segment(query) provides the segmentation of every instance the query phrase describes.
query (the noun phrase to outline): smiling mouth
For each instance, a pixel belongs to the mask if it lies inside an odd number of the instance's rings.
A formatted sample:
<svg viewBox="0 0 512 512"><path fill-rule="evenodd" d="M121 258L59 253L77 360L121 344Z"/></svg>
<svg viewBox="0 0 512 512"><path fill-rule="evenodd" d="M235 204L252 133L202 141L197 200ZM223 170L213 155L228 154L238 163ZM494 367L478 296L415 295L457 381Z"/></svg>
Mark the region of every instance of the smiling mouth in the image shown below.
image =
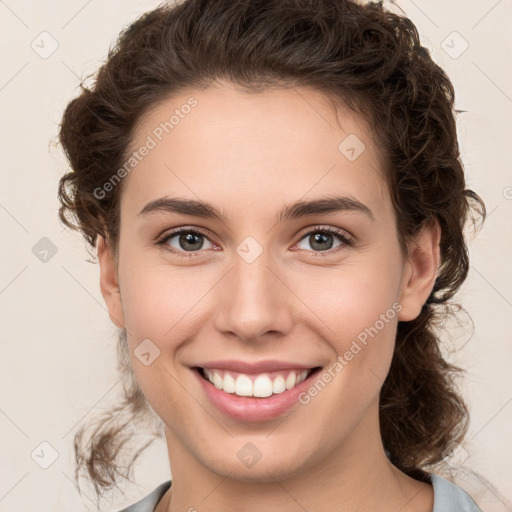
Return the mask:
<svg viewBox="0 0 512 512"><path fill-rule="evenodd" d="M247 374L221 369L195 367L195 369L203 379L209 382L218 389L226 393L244 397L265 398L291 390L298 385L315 374L320 371L321 367L317 367L308 369L293 369L267 372L256 374Z"/></svg>

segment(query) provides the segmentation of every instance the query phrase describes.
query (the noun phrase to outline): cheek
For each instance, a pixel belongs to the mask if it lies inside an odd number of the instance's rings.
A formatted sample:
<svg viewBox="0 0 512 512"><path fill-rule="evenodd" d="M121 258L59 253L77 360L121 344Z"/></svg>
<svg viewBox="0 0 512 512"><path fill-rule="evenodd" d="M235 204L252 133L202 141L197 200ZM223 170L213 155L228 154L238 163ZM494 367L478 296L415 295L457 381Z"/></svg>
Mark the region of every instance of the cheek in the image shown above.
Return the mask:
<svg viewBox="0 0 512 512"><path fill-rule="evenodd" d="M338 269L323 269L302 277L300 287L295 283L295 288L310 312L309 316L324 324L326 337L332 339L346 340L355 338L367 328L372 327L377 321L379 330L389 332L388 325L397 321L396 310L401 308L398 304L399 292L399 268L385 268L377 263L366 265L362 264L352 265L348 264ZM381 315L385 315L385 326L382 326Z"/></svg>
<svg viewBox="0 0 512 512"><path fill-rule="evenodd" d="M190 268L173 269L167 264L144 264L133 255L126 255L119 268L119 276L121 285L123 309L133 370L142 391L157 413L171 425L175 418L167 418L168 411L189 406L190 397L179 383L190 377L176 362L182 345L186 345L194 335L198 325L203 325L197 318L206 303L205 295L217 280L205 279L204 270L199 276L200 266L196 271Z"/></svg>
<svg viewBox="0 0 512 512"><path fill-rule="evenodd" d="M167 344L174 337L173 333L179 331L189 320L193 316L198 304L207 292L210 285L204 278L194 276L190 269L171 269L168 265L160 264L151 266L133 265L120 270L123 308L127 331L139 337L146 338L165 339Z"/></svg>
<svg viewBox="0 0 512 512"><path fill-rule="evenodd" d="M322 269L329 271L314 275L302 280L302 291L297 292L315 315L308 314L312 331L321 332L333 350L333 362L337 358L340 363L332 373L343 377L334 379L353 397L360 396L364 389L369 394L375 394L382 384L389 370L394 348L399 312L402 306L398 303L401 271L400 261L390 250L389 254L367 255L353 264L347 264L337 269ZM395 263L382 264L381 260Z"/></svg>

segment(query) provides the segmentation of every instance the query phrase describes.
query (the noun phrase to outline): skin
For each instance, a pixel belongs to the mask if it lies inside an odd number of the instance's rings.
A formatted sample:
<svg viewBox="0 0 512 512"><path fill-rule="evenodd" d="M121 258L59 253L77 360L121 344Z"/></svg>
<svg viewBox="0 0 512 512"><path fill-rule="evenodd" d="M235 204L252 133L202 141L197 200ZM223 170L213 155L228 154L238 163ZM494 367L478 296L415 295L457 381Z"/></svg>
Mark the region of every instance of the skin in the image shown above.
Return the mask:
<svg viewBox="0 0 512 512"><path fill-rule="evenodd" d="M134 134L133 148L141 147L155 128L193 95L199 103L130 173L123 184L118 258L103 237L97 242L101 290L114 324L127 330L133 369L144 395L164 423L173 484L156 508L157 512L198 511L356 511L363 510L432 512L433 487L409 477L390 464L384 452L378 422L379 393L389 369L395 342L397 322L415 319L431 292L440 260L438 222L424 228L418 237L409 243L407 255L400 251L395 216L378 153L363 117L341 104L335 113L322 93L304 88L270 90L250 95L225 82L219 82L213 88L183 92L158 104L141 119ZM327 367L348 350L356 336L374 323L397 302L401 309L308 405L297 404L280 418L256 423L227 418L208 400L190 366L204 360L229 359L254 360L277 359ZM277 213L290 202L344 194L369 206L375 219L359 212L323 213L277 223ZM174 213L138 214L148 202L166 195L210 202L226 214L227 222ZM161 234L182 226L206 231L202 248L190 259L171 253L155 241ZM344 229L356 241L335 253L341 241L332 234L333 248L322 252L309 235L319 226ZM349 161L337 148L348 134L355 134L367 147L355 161ZM161 354L147 367L132 352L147 337L159 348ZM249 235L264 249L261 255L249 265L235 249ZM253 467L245 467L236 454L249 441L263 454ZM179 234L166 244L185 255L193 251L179 244Z"/></svg>

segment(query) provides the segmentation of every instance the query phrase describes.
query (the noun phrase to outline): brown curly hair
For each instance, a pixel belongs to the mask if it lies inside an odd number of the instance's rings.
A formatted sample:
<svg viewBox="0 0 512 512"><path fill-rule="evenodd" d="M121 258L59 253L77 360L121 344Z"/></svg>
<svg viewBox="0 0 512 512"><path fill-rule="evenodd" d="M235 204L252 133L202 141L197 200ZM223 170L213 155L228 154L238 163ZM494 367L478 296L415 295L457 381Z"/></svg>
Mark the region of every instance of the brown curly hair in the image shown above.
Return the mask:
<svg viewBox="0 0 512 512"><path fill-rule="evenodd" d="M95 247L98 234L107 239L117 255L119 231L119 200L124 182L100 199L94 193L125 161L135 128L142 115L170 95L186 88L206 88L218 79L227 79L250 93L277 87L307 86L325 93L328 98L341 100L367 120L380 151L396 217L401 248L405 251L406 243L434 218L439 221L442 231L440 243L441 263L432 292L415 320L399 323L393 360L380 394L380 424L384 447L391 462L409 476L425 481L425 469L440 463L447 448L464 438L468 425L468 410L456 387L456 376L461 369L449 363L442 355L438 329L457 306L449 302L467 276L469 265L464 229L468 218L486 217L485 203L474 191L465 188L464 169L459 157L452 82L420 43L417 28L408 18L386 10L381 2L365 3L347 0L186 0L174 5L163 5L141 16L121 33L90 88L81 85L81 93L66 106L58 136L72 168L59 182L60 218L67 227L80 231L89 245ZM115 486L117 474L128 478L138 450L123 470L120 461L123 446L134 436L126 430L146 418L155 420L155 437L163 433L133 376L127 354L126 332L119 332L119 368L125 382L123 401L96 421L96 429L86 438L84 426L75 434L76 479L83 468L98 492Z"/></svg>

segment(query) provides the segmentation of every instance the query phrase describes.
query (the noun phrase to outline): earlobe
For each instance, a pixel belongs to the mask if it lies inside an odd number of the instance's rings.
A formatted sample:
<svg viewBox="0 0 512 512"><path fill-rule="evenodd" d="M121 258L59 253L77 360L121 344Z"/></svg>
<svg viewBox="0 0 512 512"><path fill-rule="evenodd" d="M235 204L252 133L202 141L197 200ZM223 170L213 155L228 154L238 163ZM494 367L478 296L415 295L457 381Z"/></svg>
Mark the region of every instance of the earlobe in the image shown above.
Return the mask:
<svg viewBox="0 0 512 512"><path fill-rule="evenodd" d="M119 285L115 258L112 250L107 241L99 234L97 245L97 255L100 268L100 286L101 292L107 306L109 312L109 316L112 322L121 329L125 328L124 314L122 306L120 289Z"/></svg>
<svg viewBox="0 0 512 512"><path fill-rule="evenodd" d="M398 316L398 321L409 321L415 319L420 313L423 306L427 300L434 286L440 264L440 245L441 230L438 219L436 219L425 226L416 238L408 244L408 258L404 268L401 294L400 301L402 308Z"/></svg>

